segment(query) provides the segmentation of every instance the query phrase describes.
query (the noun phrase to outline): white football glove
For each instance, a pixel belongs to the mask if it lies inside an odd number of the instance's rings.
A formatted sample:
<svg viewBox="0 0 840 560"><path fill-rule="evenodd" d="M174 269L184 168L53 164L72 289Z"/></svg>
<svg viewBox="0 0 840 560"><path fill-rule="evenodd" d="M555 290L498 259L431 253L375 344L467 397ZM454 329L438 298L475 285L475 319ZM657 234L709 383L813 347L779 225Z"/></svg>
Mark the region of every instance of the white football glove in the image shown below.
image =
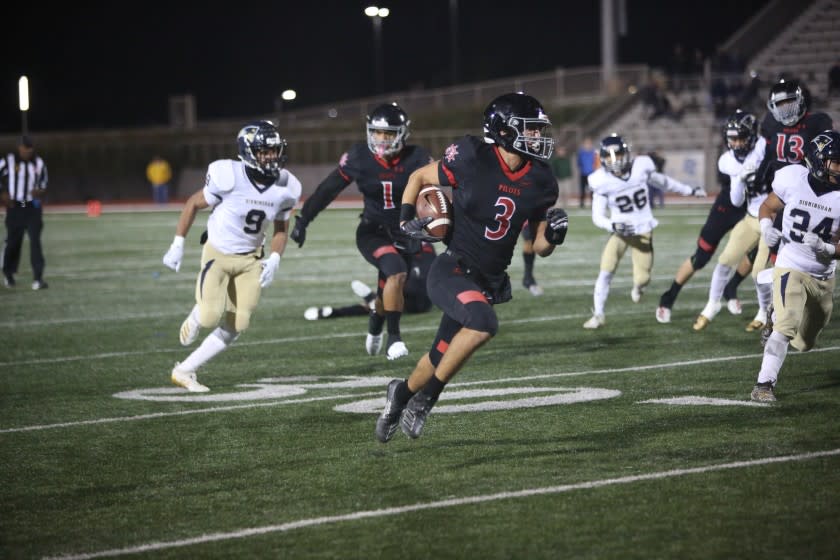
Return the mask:
<svg viewBox="0 0 840 560"><path fill-rule="evenodd" d="M261 288L265 288L273 282L274 276L279 267L280 259L280 255L273 251L268 258L262 261L262 271L260 277L260 284Z"/></svg>
<svg viewBox="0 0 840 560"><path fill-rule="evenodd" d="M635 229L632 223L618 222L613 222L612 227L613 231L619 235L625 237L633 236L635 233Z"/></svg>
<svg viewBox="0 0 840 560"><path fill-rule="evenodd" d="M183 258L184 248L184 237L176 235L170 247L163 258L163 263L169 268L177 272L178 272Z"/></svg>
<svg viewBox="0 0 840 560"><path fill-rule="evenodd" d="M767 217L760 220L760 227L762 236L763 236L768 247L773 247L782 239L782 232L773 227L773 221Z"/></svg>
<svg viewBox="0 0 840 560"><path fill-rule="evenodd" d="M705 197L709 196L708 195L705 189L701 186L694 186L692 192L692 196L700 198Z"/></svg>
<svg viewBox="0 0 840 560"><path fill-rule="evenodd" d="M810 246L815 252L818 257L826 259L834 256L836 249L834 245L823 241L815 232L809 232L804 234L803 239L803 244Z"/></svg>

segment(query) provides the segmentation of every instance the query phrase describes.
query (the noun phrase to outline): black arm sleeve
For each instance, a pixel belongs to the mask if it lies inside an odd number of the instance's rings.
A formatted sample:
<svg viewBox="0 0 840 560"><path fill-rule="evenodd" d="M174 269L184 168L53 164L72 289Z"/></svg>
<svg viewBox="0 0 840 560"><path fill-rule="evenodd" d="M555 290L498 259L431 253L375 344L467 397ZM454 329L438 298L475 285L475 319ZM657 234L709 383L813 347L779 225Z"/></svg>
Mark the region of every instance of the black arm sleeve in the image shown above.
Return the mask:
<svg viewBox="0 0 840 560"><path fill-rule="evenodd" d="M338 168L331 172L318 186L315 191L305 202L300 212L301 217L309 223L337 197L337 196L350 182L343 177Z"/></svg>

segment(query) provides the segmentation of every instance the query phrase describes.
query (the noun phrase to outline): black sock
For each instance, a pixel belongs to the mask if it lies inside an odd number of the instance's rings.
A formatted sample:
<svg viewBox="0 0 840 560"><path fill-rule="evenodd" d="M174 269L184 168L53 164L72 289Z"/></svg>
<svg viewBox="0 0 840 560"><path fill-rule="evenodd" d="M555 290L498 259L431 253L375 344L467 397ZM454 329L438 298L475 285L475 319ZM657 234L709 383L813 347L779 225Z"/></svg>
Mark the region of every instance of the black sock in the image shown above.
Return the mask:
<svg viewBox="0 0 840 560"><path fill-rule="evenodd" d="M525 278L532 279L533 277L533 271L535 259L535 253L523 253L524 269L525 269L524 276Z"/></svg>
<svg viewBox="0 0 840 560"><path fill-rule="evenodd" d="M746 276L742 275L736 270L734 274L725 287L723 294L723 296L726 300L735 299L737 298L737 290L740 283L744 280Z"/></svg>
<svg viewBox="0 0 840 560"><path fill-rule="evenodd" d="M383 327L385 319L372 310L369 317L369 325L368 332L373 335L377 335L381 334Z"/></svg>
<svg viewBox="0 0 840 560"><path fill-rule="evenodd" d="M400 338L400 325L401 311L386 311L385 315L387 323L387 331L390 339L396 340Z"/></svg>
<svg viewBox="0 0 840 560"><path fill-rule="evenodd" d="M333 318L353 316L361 316L366 315L370 312L368 308L358 304L344 307L334 308L328 318Z"/></svg>
<svg viewBox="0 0 840 560"><path fill-rule="evenodd" d="M668 291L664 292L660 298L659 305L670 309L673 305L679 294L681 289L683 286L675 281L673 281L671 286Z"/></svg>
<svg viewBox="0 0 840 560"><path fill-rule="evenodd" d="M439 396L446 386L445 382L439 380L434 374L431 378L423 388L422 391L431 397L432 402L436 402Z"/></svg>
<svg viewBox="0 0 840 560"><path fill-rule="evenodd" d="M415 393L410 390L408 386L407 380L405 380L399 384L395 392L395 398L398 403L405 405L411 398Z"/></svg>

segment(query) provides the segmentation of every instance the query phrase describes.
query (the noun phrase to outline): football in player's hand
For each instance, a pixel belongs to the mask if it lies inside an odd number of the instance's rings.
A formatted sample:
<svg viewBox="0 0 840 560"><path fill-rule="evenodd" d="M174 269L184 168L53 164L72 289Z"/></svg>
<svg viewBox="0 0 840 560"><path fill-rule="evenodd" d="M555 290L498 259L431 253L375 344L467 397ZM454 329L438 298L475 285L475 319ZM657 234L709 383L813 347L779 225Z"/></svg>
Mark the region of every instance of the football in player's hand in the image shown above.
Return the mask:
<svg viewBox="0 0 840 560"><path fill-rule="evenodd" d="M452 225L452 209L451 202L443 191L437 186L429 185L423 187L418 195L415 205L417 218L422 218L431 217L432 219L425 227L428 234L438 240L444 240L448 235Z"/></svg>

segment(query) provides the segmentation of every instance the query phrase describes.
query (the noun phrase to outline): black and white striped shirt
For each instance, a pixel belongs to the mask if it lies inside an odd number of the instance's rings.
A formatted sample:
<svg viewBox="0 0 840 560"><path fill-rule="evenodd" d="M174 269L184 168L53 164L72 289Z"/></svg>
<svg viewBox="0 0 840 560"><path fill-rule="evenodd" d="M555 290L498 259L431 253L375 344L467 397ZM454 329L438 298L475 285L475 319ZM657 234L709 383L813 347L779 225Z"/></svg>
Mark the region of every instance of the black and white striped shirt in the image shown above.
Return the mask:
<svg viewBox="0 0 840 560"><path fill-rule="evenodd" d="M10 153L0 161L0 177L4 189L8 194L9 200L22 203L27 203L33 201L33 190L37 189L46 190L48 181L47 168L42 158L35 156L30 161L25 161L14 153Z"/></svg>

